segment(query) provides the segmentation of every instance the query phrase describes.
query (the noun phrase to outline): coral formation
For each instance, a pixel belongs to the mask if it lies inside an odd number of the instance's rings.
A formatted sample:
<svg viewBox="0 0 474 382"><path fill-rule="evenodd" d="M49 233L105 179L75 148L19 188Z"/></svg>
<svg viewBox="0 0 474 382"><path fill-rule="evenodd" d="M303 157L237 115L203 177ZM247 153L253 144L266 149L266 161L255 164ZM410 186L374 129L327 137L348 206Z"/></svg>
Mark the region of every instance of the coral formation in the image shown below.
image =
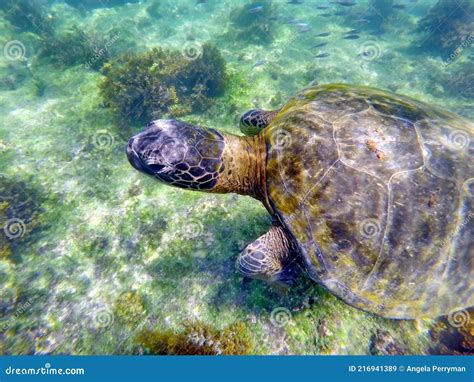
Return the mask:
<svg viewBox="0 0 474 382"><path fill-rule="evenodd" d="M233 39L237 38L239 40L246 43L264 45L271 43L275 36L276 21L278 17L278 10L275 3L267 0L260 1L254 0L251 3L234 8L230 14L230 20L233 25L231 33Z"/></svg>
<svg viewBox="0 0 474 382"><path fill-rule="evenodd" d="M203 111L211 105L211 98L223 93L227 80L225 69L225 62L216 47L206 44L201 47L196 46L194 50L184 53L156 48L141 54L127 54L105 64L101 70L106 77L100 85L100 92L104 100L104 104L116 112L121 117L130 122L135 122L143 124L160 117L164 114L169 113L174 116L178 116L194 111Z"/></svg>
<svg viewBox="0 0 474 382"><path fill-rule="evenodd" d="M428 50L441 53L444 57L448 56L460 46L466 39L471 38L474 28L474 20L471 15L474 14L474 3L470 0L459 0L455 1L449 0L439 0L429 11L429 13L418 22L417 31L422 33L421 40L421 46Z"/></svg>
<svg viewBox="0 0 474 382"><path fill-rule="evenodd" d="M235 323L223 330L217 330L198 322L186 323L182 332L177 333L170 330L162 331L155 331L147 330L140 332L136 339L139 346L143 347L145 352L149 354L162 355L243 355L252 353L253 345L249 336L247 327L242 323Z"/></svg>

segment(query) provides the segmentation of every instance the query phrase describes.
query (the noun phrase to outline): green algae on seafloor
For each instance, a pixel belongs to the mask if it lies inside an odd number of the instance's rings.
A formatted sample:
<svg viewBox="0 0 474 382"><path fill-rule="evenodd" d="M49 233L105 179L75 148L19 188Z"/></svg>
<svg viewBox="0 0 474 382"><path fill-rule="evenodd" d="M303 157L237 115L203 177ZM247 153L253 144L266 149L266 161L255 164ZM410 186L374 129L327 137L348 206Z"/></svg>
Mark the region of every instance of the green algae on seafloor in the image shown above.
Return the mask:
<svg viewBox="0 0 474 382"><path fill-rule="evenodd" d="M43 211L41 205L45 198L41 191L24 181L9 177L4 174L0 174L0 258L11 261L19 261L21 256L19 249L34 236L34 233L40 229L45 223L44 218L42 215Z"/></svg>
<svg viewBox="0 0 474 382"><path fill-rule="evenodd" d="M136 323L142 321L145 315L146 310L143 298L139 292L135 291L126 291L121 294L118 298L115 305L115 315L117 319L123 322L128 325L136 325Z"/></svg>
<svg viewBox="0 0 474 382"><path fill-rule="evenodd" d="M142 54L128 54L105 64L102 69L105 78L100 85L100 91L106 105L123 118L133 123L145 124L151 120L165 116L169 113L175 116L181 116L196 111L202 111L208 108L212 102L212 98L220 95L224 92L227 80L224 61L218 49L211 45L205 44L201 46L190 46L183 52L165 50L156 48Z"/></svg>
<svg viewBox="0 0 474 382"><path fill-rule="evenodd" d="M68 67L80 64L84 65L87 69L92 68L98 71L102 66L110 57L109 45L113 45L112 44L117 35L110 37L104 38L86 33L76 26L74 26L65 31L45 34L41 35L41 47L39 55L42 59L53 63L62 67Z"/></svg>
<svg viewBox="0 0 474 382"><path fill-rule="evenodd" d="M267 231L272 221L263 207L256 201L233 195L209 195L172 189L137 174L127 163L123 148L136 127L116 126L115 118L123 118L115 108L105 108L97 86L105 77L84 67L94 52L88 52L81 62L80 55L62 67L39 56L45 41L32 32L29 22L18 28L7 19L0 27L6 37L25 43L26 61L0 61L0 106L2 113L0 166L10 182L19 177L33 193L40 189L48 197L40 203L39 225L30 225L21 241L0 241L0 327L11 320L10 328L0 334L0 354L119 354L190 351L184 323L191 321L208 329L193 328L199 352L217 350L204 341L217 337L234 325L244 326L234 330L233 341L243 337L243 343L227 347L229 353L276 354L365 354L389 352L398 347L408 354L427 354L442 336L431 336L435 323L385 320L351 308L302 275L297 286L283 296L261 282L245 280L235 272L234 261L241 249ZM238 116L251 108L276 108L309 83L357 83L389 89L474 117L470 93L457 90L463 88L462 76L453 76L469 65L469 50L460 51L449 65L435 55L407 54L406 50L415 45L420 35L412 32L423 10L435 2L417 1L417 15L404 11L403 28L389 20L376 34L370 34L359 24L361 39L352 42L340 38L348 30L356 27L347 16L320 17L318 12L307 12L309 1L297 6L284 4L262 24L271 34L255 36L266 29L246 29L247 23L231 23L230 9L236 4L231 1L199 3L185 0L175 3L159 2L159 20L148 2L116 7L80 10L58 2L41 8L40 19L48 21L58 39L72 26L107 37L120 32L110 63L117 58L116 53L136 52L138 56L158 46L184 54L208 41L216 45L226 63L227 82L222 96L190 99L182 97L162 115L180 116L189 122L238 134ZM313 35L297 33L293 24L284 24L294 18L312 25L314 31L329 31L326 59L314 60ZM139 332L156 332L156 339L147 346L136 341ZM276 308L287 309L288 322L271 321ZM375 51L368 59L359 53L367 46ZM31 298L32 304L23 313L15 314ZM196 61L190 60L188 68L197 69ZM258 21L259 11L250 16ZM241 8L248 13L250 3ZM229 32L239 32L238 40Z"/></svg>
<svg viewBox="0 0 474 382"><path fill-rule="evenodd" d="M208 326L200 322L191 322L184 324L184 329L178 333L171 330L159 331L145 330L139 333L135 340L138 346L142 347L144 352L148 354L163 355L247 355L253 353L253 345L251 341L248 328L242 323L235 323L222 330L218 330Z"/></svg>
<svg viewBox="0 0 474 382"><path fill-rule="evenodd" d="M454 96L470 100L474 99L474 63L467 63L462 65L452 73L448 76L445 77L445 87L449 93L450 93Z"/></svg>

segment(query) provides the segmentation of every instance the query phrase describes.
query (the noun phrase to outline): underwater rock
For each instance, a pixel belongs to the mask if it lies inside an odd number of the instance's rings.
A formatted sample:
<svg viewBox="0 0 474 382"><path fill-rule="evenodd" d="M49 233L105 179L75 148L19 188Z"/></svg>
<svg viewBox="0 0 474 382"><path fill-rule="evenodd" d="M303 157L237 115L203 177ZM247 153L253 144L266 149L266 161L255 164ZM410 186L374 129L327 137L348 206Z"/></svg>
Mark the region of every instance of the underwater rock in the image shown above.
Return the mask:
<svg viewBox="0 0 474 382"><path fill-rule="evenodd" d="M449 315L441 318L432 328L430 332L433 342L433 346L431 350L431 354L451 355L474 355L474 307L453 312Z"/></svg>
<svg viewBox="0 0 474 382"><path fill-rule="evenodd" d="M212 98L223 94L227 81L227 76L225 70L225 63L218 49L207 43L201 47L197 45L185 47L183 52L165 50L156 48L141 54L127 54L103 65L102 72L106 77L100 85L100 92L106 105L128 122L143 124L161 117L166 113L176 116L184 115L192 111L202 111L208 108L212 102Z"/></svg>
<svg viewBox="0 0 474 382"><path fill-rule="evenodd" d="M231 41L236 38L241 41L247 43L261 45L265 45L271 43L275 36L276 21L278 18L277 6L273 2L265 0L262 1L254 0L251 3L234 8L230 14L230 20L233 25L232 30L228 33Z"/></svg>
<svg viewBox="0 0 474 382"><path fill-rule="evenodd" d="M372 336L370 347L371 354L376 355L402 355L406 354L406 350L396 341L388 331L382 330L377 330L376 334Z"/></svg>
<svg viewBox="0 0 474 382"><path fill-rule="evenodd" d="M2 0L0 3L0 8L4 13L4 17L15 27L26 32L32 32L38 34L49 33L52 29L52 25L53 17L45 11L44 7L37 0Z"/></svg>
<svg viewBox="0 0 474 382"><path fill-rule="evenodd" d="M445 58L451 54L467 39L473 34L474 26L474 19L471 17L474 12L474 2L471 0L459 0L455 1L449 0L439 0L429 11L427 15L418 21L417 32L421 33L420 39L421 47L429 51L442 54Z"/></svg>
<svg viewBox="0 0 474 382"><path fill-rule="evenodd" d="M5 259L13 262L15 250L20 243L28 241L31 237L33 232L37 231L43 224L41 204L44 198L41 192L23 181L10 178L0 173L0 260Z"/></svg>
<svg viewBox="0 0 474 382"><path fill-rule="evenodd" d="M151 1L149 5L147 6L146 11L150 16L156 19L158 19L162 17L165 10L161 8L163 4L161 1L153 0L155 1Z"/></svg>
<svg viewBox="0 0 474 382"><path fill-rule="evenodd" d="M247 327L242 323L235 323L223 330L217 330L199 322L185 323L183 331L177 333L170 330L160 331L145 330L139 333L136 339L136 343L143 349L146 354L163 355L247 355L253 353L253 345L250 339Z"/></svg>
<svg viewBox="0 0 474 382"><path fill-rule="evenodd" d="M43 34L41 42L40 57L63 67L83 64L88 69L99 70L106 61L110 59L110 48L118 37L118 32L110 37L104 38L88 34L81 30L76 25L70 29L61 33L55 33Z"/></svg>

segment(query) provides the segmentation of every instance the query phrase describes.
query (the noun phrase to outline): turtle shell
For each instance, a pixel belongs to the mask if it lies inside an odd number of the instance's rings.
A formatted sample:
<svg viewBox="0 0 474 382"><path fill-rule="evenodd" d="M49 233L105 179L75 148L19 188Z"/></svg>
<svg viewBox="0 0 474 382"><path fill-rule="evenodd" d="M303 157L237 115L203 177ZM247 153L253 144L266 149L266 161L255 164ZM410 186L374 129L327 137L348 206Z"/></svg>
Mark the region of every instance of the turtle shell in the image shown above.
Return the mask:
<svg viewBox="0 0 474 382"><path fill-rule="evenodd" d="M440 316L461 308L474 305L474 246L472 242L474 223L474 125L460 117L409 98L371 88L340 85L328 85L308 89L289 101L264 131L267 147L267 187L270 203L280 221L296 239L310 276L346 302L359 308L390 318L416 318Z"/></svg>

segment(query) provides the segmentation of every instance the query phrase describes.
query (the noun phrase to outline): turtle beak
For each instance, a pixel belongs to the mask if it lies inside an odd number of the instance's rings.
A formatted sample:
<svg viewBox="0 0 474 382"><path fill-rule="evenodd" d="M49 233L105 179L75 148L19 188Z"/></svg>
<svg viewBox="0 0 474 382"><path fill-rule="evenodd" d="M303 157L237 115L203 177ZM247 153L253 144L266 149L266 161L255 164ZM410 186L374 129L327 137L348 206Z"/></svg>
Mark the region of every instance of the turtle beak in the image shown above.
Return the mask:
<svg viewBox="0 0 474 382"><path fill-rule="evenodd" d="M143 139L140 141L142 137L142 132L132 137L129 141L126 150L127 157L130 164L137 170L141 172L151 176L156 177L160 180L162 180L160 174L165 166L159 163L148 163L146 159L139 155L138 153L143 151Z"/></svg>
<svg viewBox="0 0 474 382"><path fill-rule="evenodd" d="M133 167L139 171L144 172L145 172L145 168L140 158L136 152L134 148L134 144L136 137L132 137L129 141L126 150L126 152L128 160Z"/></svg>

